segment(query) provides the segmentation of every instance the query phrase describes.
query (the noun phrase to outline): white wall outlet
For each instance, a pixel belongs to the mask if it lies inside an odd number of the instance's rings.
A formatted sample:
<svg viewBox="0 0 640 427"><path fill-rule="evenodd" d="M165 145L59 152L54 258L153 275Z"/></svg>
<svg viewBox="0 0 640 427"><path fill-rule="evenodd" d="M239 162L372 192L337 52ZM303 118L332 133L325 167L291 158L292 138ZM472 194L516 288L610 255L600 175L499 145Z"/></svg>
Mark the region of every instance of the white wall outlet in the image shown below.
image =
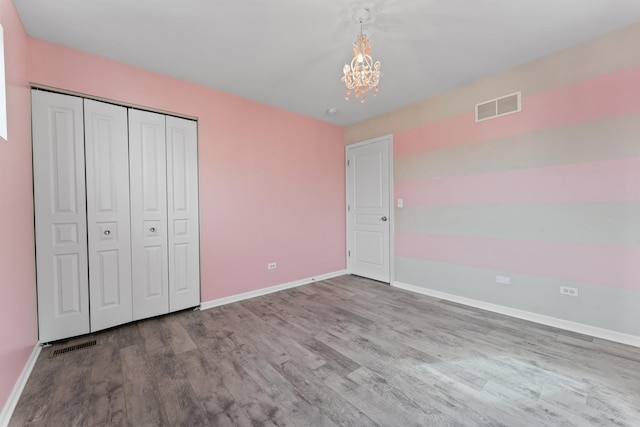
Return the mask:
<svg viewBox="0 0 640 427"><path fill-rule="evenodd" d="M497 275L496 278L496 283L501 284L509 285L511 284L510 277L506 276Z"/></svg>
<svg viewBox="0 0 640 427"><path fill-rule="evenodd" d="M402 198L398 198L397 201L397 207L399 208L403 208L403 200Z"/></svg>
<svg viewBox="0 0 640 427"><path fill-rule="evenodd" d="M272 263L268 263L267 268L270 269L275 269L277 268L277 264L274 262Z"/></svg>
<svg viewBox="0 0 640 427"><path fill-rule="evenodd" d="M574 296L577 297L578 295L578 289L576 288L561 286L560 289L560 293L564 295Z"/></svg>

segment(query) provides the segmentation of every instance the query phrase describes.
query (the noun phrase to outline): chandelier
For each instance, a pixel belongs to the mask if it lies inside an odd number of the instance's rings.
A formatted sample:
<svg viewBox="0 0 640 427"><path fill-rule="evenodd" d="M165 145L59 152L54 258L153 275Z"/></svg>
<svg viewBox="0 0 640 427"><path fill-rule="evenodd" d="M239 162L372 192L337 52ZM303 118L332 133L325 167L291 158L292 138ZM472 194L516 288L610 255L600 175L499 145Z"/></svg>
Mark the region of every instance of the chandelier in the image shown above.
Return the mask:
<svg viewBox="0 0 640 427"><path fill-rule="evenodd" d="M378 91L379 79L381 75L379 61L374 62L369 54L371 50L370 40L363 33L363 18L360 18L360 33L355 40L353 52L354 56L350 64L345 64L343 69L344 75L341 79L345 84L347 88L345 98L348 102L353 89L356 98L361 98L361 103L365 103L365 94L373 88L375 97Z"/></svg>

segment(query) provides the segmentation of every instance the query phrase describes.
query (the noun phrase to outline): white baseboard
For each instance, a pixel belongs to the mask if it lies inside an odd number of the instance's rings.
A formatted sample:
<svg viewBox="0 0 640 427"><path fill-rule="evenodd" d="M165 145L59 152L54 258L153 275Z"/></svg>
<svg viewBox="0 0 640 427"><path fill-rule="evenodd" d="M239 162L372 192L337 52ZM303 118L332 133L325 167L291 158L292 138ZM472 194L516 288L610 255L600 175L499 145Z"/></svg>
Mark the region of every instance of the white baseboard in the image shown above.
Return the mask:
<svg viewBox="0 0 640 427"><path fill-rule="evenodd" d="M329 279L347 274L347 269L334 272L295 281L269 287L218 299L201 303L200 309L204 310L232 303L265 295L283 290L292 288L320 281Z"/></svg>
<svg viewBox="0 0 640 427"><path fill-rule="evenodd" d="M0 427L7 427L20 397L28 379L41 351L41 346L37 342L34 348L11 392L0 414Z"/></svg>
<svg viewBox="0 0 640 427"><path fill-rule="evenodd" d="M485 302L429 289L399 282L393 282L392 286L413 292L478 308L497 313L506 315L525 320L578 333L637 347L640 347L640 336L627 334L570 321L504 306Z"/></svg>

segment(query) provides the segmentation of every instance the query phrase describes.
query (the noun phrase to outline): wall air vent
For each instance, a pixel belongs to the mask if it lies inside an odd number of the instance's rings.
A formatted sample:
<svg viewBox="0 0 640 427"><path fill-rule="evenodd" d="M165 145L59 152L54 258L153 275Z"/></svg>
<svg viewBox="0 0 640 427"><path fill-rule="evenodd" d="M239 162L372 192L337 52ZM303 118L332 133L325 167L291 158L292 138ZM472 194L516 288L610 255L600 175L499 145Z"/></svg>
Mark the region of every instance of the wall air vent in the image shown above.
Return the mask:
<svg viewBox="0 0 640 427"><path fill-rule="evenodd" d="M477 122L521 111L521 92L517 92L502 97L476 104L475 109L475 121Z"/></svg>

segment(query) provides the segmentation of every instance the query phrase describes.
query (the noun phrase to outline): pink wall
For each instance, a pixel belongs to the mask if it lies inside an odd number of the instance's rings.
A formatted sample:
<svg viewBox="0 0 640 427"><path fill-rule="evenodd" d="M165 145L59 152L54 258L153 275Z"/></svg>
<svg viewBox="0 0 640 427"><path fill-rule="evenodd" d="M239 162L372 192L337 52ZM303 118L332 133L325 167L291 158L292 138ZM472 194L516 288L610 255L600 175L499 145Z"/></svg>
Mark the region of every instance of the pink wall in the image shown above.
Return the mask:
<svg viewBox="0 0 640 427"><path fill-rule="evenodd" d="M202 300L207 301L335 271L345 269L344 168L344 132L342 128L275 108L36 39L29 39L29 80L34 83L147 107L198 117L199 123ZM278 262L277 270L266 271L267 262Z"/></svg>
<svg viewBox="0 0 640 427"><path fill-rule="evenodd" d="M8 141L0 140L0 289L2 293L0 300L0 375L0 409L3 407L37 340L33 227L32 178L31 169L30 98L27 80L26 55L28 38L10 0L0 0L0 19L4 30L5 68L7 87Z"/></svg>
<svg viewBox="0 0 640 427"><path fill-rule="evenodd" d="M344 132L343 128L192 84L28 37L10 0L0 0L6 47L9 109L9 143L0 143L0 266L3 296L0 301L0 409L4 405L37 340L34 258L29 82L199 118L199 129L202 302L345 269ZM267 271L267 262L278 262L278 269Z"/></svg>

